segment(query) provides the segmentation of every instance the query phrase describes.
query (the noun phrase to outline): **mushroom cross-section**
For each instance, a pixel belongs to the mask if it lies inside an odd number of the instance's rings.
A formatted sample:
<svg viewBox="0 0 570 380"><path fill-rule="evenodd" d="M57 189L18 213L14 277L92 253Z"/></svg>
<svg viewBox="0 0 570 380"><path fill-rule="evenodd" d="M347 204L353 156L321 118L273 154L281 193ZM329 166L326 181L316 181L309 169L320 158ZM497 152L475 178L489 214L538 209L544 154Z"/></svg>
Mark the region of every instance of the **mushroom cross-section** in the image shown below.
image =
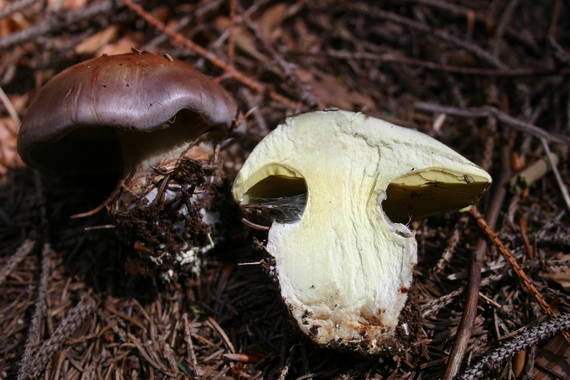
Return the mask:
<svg viewBox="0 0 570 380"><path fill-rule="evenodd" d="M214 212L210 212L213 194L210 188L210 175L204 164L211 158L212 146L207 143L198 146L197 142L207 132L222 132L230 126L236 114L236 104L224 89L213 80L182 62L169 57L136 51L132 53L99 57L74 65L55 76L36 94L25 115L19 134L18 150L26 163L48 174L101 178L110 177L117 179L116 189L107 206L119 226L128 226L126 234L133 235L135 249L166 270L198 260L195 255L211 246L210 226L215 220ZM149 206L156 206L149 212Z"/></svg>
<svg viewBox="0 0 570 380"><path fill-rule="evenodd" d="M233 187L234 198L243 205L286 197L306 196L306 205L298 219L287 223L274 221L269 231L266 249L275 260L275 269L282 297L301 330L319 344L350 347L363 352L373 353L393 348L400 313L405 304L411 283L417 248L413 234L406 224L409 220L441 211L460 208L476 202L492 179L484 170L429 136L361 114L335 110L308 113L289 118L261 141L252 152L238 174Z"/></svg>

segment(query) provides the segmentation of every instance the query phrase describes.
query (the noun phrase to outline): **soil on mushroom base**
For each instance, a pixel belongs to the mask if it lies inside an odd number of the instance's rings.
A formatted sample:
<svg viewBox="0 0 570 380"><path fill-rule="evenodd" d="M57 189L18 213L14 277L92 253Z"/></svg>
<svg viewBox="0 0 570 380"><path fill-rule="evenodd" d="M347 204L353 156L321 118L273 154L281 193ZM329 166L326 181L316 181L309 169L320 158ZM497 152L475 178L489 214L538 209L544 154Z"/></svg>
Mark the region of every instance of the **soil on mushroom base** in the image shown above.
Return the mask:
<svg viewBox="0 0 570 380"><path fill-rule="evenodd" d="M207 255L222 238L221 230L229 221L223 219L218 210L231 208L227 186L220 185L215 179L215 169L205 163L184 157L172 168L165 165L159 165L154 168L155 175L141 195L136 196L127 189L122 189L111 202L110 213L115 217L122 242L132 250L133 254L126 267L135 273L150 275L160 274L167 282L175 279L178 275L188 273L198 275L207 259Z"/></svg>

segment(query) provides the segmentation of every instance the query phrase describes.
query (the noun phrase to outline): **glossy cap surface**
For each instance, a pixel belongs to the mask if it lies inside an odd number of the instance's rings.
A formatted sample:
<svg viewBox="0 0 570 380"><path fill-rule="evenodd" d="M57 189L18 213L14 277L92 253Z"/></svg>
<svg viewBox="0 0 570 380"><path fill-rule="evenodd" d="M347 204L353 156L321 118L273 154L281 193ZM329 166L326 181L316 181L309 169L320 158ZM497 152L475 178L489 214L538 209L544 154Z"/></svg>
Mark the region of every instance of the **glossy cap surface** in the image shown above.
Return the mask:
<svg viewBox="0 0 570 380"><path fill-rule="evenodd" d="M57 171L62 159L51 160L49 152L52 146L57 147L56 143L66 136L71 140L70 133L79 130L82 139L97 135L113 135L116 131L149 132L166 128L168 122L180 111L188 110L202 122L187 127L201 129L194 132L198 135L214 126L229 127L236 114L236 104L230 95L215 81L180 61L146 52L136 52L127 54L99 57L74 65L55 76L38 92L28 109L21 126L18 145L19 152L26 163L35 167ZM67 155L69 160L73 160L73 148ZM73 140L65 144L72 147Z"/></svg>

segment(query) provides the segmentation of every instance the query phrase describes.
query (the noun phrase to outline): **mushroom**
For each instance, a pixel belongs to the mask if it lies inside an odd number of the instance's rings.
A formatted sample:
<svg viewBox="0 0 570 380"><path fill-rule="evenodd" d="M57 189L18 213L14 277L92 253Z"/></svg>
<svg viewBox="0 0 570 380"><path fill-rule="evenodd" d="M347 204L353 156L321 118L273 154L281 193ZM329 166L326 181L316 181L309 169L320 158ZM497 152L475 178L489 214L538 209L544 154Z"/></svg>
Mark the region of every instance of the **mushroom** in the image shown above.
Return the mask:
<svg viewBox="0 0 570 380"><path fill-rule="evenodd" d="M133 53L98 57L75 65L58 74L38 91L23 120L19 135L18 150L25 162L47 174L79 178L91 177L99 181L115 179L115 191L105 204L123 235L127 237L139 256L147 258L171 277L175 268L189 266L196 272L199 267L200 255L213 246L212 229L217 220L213 205L215 195L212 169L209 164L213 155L212 139L221 136L231 125L236 113L236 104L224 89L213 80L182 62L171 58L134 50Z"/></svg>
<svg viewBox="0 0 570 380"><path fill-rule="evenodd" d="M253 150L236 177L233 188L233 196L242 206L266 204L271 206L287 204L286 199L292 199L298 214L273 221L268 233L266 250L274 260L270 273L277 277L282 298L300 329L316 343L347 348L371 354L400 347L398 336L407 333L406 325L400 319L412 281L412 273L416 260L417 245L409 225L410 221L436 212L461 208L476 202L490 183L491 177L482 169L443 144L428 136L360 113L333 110L307 113L291 117L264 138ZM305 200L299 208L299 199Z"/></svg>

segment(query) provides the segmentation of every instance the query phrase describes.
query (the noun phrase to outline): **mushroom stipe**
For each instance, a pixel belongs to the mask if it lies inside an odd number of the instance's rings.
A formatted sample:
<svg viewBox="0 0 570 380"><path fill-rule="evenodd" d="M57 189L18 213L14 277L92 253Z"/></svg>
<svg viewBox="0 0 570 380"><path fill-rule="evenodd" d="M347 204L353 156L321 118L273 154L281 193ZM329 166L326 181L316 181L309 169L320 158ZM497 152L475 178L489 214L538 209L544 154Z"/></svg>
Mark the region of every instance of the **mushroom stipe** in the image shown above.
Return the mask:
<svg viewBox="0 0 570 380"><path fill-rule="evenodd" d="M142 267L152 262L153 271L160 273L163 279L167 281L174 280L179 273L191 273L199 275L208 251L214 247L215 240L219 240L219 220L216 210L219 202L220 188L206 179L213 178L213 170L205 170L205 164L188 158L182 158L173 168L166 165L154 167L155 174L147 188L135 195L123 187L109 203L109 211L122 235L122 239L133 247Z"/></svg>

